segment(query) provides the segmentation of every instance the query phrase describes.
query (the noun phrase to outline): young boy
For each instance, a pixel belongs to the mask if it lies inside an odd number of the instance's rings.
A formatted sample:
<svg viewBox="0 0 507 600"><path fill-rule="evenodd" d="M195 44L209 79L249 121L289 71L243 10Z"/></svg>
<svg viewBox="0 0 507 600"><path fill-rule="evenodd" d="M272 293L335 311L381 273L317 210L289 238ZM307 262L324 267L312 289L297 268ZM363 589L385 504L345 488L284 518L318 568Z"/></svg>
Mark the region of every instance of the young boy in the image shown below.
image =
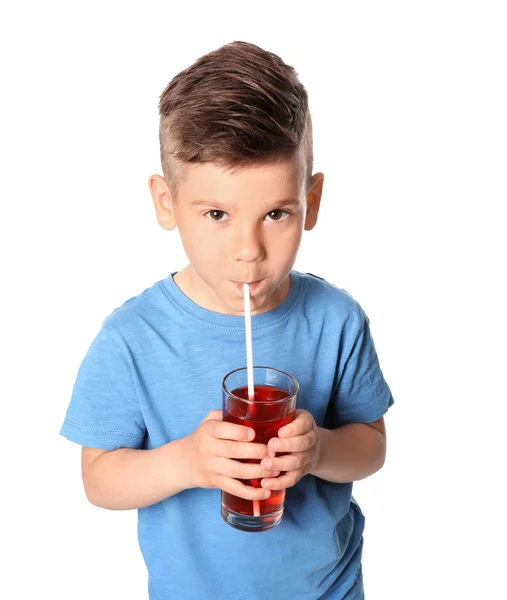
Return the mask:
<svg viewBox="0 0 507 600"><path fill-rule="evenodd" d="M271 53L244 42L234 42L204 56L171 80L160 99L160 139L163 176L153 175L148 181L158 221L166 231L177 227L190 264L117 308L104 322L81 365L61 434L82 446L82 474L87 497L92 504L109 509L138 509L140 546L148 569L150 600L255 599L359 599L364 597L361 566L364 518L352 495L352 482L366 477L383 467L386 448L383 415L394 401L381 372L366 315L352 296L317 277L292 270L304 229L311 230L317 222L324 175L312 172L312 131L307 95L293 68ZM242 283L250 283L255 364L279 368L296 377L300 386L296 419L265 445L254 442L251 428L221 421L221 381L228 372L245 365L245 338ZM255 535L232 528L220 518L220 489L249 500L262 500L278 489L287 489L283 521L272 529ZM250 487L239 480L261 478L261 488Z"/></svg>

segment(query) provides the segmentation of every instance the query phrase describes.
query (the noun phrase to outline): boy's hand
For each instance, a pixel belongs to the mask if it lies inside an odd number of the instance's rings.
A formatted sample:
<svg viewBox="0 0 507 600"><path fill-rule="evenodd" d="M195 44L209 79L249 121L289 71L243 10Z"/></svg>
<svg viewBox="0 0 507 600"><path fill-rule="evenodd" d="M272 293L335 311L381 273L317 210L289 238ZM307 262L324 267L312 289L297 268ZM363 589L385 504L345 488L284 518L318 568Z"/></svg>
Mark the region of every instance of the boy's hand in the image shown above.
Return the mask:
<svg viewBox="0 0 507 600"><path fill-rule="evenodd" d="M262 479L261 485L266 489L273 490L283 490L294 485L306 474L313 470L318 461L320 448L320 439L318 430L313 417L310 413L304 410L297 410L295 421L281 428L278 433L278 437L271 439L268 444L269 457L262 460L261 465L267 470L286 472L279 477ZM283 456L273 457L275 453L290 453Z"/></svg>
<svg viewBox="0 0 507 600"><path fill-rule="evenodd" d="M244 426L223 421L221 410L214 410L209 413L195 431L184 438L184 458L189 478L189 487L218 488L239 497L250 500L262 500L270 496L271 492L265 489L252 487L243 483L238 479L250 480L276 476L278 473L263 468L260 464L260 460L268 456L267 445L251 442L255 435L252 429ZM256 463L244 463L234 459L253 459Z"/></svg>

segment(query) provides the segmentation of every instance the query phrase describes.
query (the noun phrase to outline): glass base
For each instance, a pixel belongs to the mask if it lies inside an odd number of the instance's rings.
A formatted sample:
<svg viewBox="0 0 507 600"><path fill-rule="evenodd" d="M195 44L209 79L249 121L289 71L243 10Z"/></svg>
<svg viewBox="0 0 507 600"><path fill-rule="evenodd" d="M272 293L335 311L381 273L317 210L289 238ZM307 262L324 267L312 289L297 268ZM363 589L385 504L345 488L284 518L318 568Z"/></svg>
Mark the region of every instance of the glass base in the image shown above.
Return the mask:
<svg viewBox="0 0 507 600"><path fill-rule="evenodd" d="M259 532L268 530L276 526L281 522L283 514L283 505L275 512L259 516L244 515L231 510L222 501L221 508L221 514L224 521L234 528L244 531L251 532Z"/></svg>

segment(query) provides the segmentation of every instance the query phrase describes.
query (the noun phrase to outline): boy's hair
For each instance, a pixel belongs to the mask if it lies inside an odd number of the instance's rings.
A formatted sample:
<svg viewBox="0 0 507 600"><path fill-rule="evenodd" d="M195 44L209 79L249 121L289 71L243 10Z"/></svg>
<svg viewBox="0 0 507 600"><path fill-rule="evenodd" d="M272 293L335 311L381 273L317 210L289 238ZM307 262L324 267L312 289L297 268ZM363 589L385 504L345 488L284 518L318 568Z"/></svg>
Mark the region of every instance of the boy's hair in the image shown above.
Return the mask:
<svg viewBox="0 0 507 600"><path fill-rule="evenodd" d="M280 57L253 44L235 41L203 56L172 79L160 97L159 109L160 117L160 151L164 178L175 196L184 163L215 163L228 168L269 163L291 158L299 154L306 169L306 183L311 178L313 164L312 129L307 93L294 68L284 63Z"/></svg>

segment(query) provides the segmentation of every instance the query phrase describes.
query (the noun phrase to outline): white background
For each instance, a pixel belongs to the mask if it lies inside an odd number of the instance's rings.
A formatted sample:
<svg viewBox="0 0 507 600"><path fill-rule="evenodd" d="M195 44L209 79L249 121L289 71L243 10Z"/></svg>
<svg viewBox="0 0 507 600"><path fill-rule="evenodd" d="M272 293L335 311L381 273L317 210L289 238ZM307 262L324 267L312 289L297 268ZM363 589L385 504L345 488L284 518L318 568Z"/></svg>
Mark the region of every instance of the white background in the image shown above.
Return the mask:
<svg viewBox="0 0 507 600"><path fill-rule="evenodd" d="M79 364L104 318L117 306L185 264L177 232L165 233L156 223L147 185L149 174L159 172L157 99L171 78L203 54L235 39L250 41L276 53L296 68L309 93L315 133L315 168L326 174L320 223L304 239L296 267L325 277L357 298L369 316L382 368L397 401L386 417L389 456L383 470L354 487L366 518L364 576L368 600L470 598L506 598L504 571L507 498L500 488L505 477L506 352L505 221L507 148L506 31L505 3L484 1L368 2L110 2L10 2L0 12L1 90L0 94L1 394L2 571L0 597L7 599L146 599L146 571L136 540L136 512L109 512L87 504L80 479L80 449L58 435Z"/></svg>

